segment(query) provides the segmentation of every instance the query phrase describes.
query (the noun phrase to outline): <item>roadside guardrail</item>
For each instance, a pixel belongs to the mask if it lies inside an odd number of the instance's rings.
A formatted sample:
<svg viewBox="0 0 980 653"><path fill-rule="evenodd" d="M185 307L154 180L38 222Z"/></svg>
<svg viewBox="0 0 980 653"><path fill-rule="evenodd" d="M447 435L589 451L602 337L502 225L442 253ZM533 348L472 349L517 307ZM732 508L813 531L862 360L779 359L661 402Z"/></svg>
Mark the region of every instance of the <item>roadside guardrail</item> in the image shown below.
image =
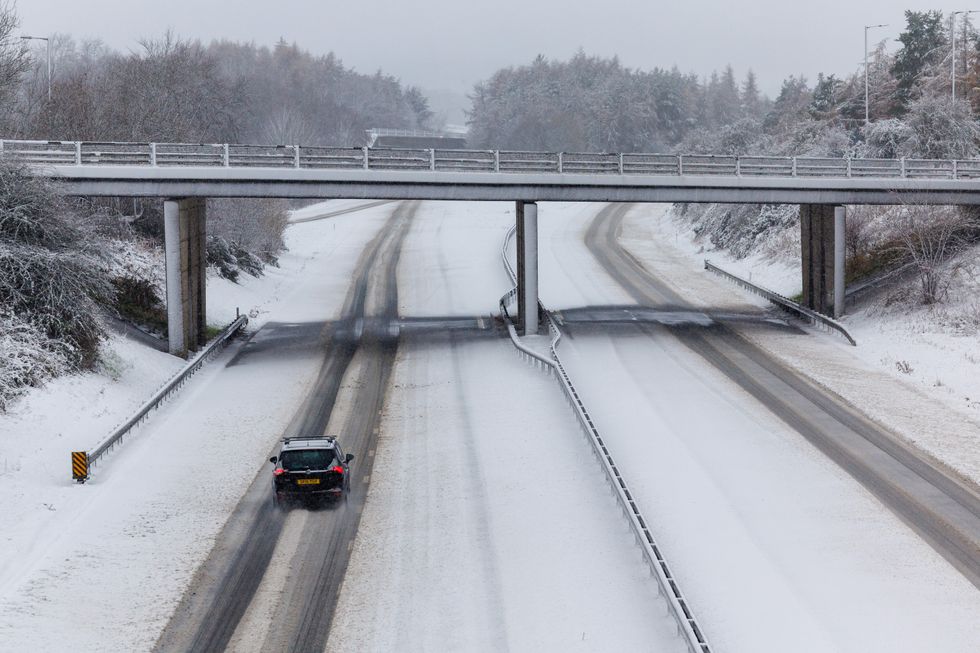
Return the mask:
<svg viewBox="0 0 980 653"><path fill-rule="evenodd" d="M626 482L615 463L600 433L565 369L556 349L562 335L551 315L539 301L539 306L545 317L552 338L549 349L550 358L529 348L521 342L506 307L517 294L517 278L507 254L517 227L512 227L506 235L501 251L504 267L516 287L500 298L500 308L513 344L523 357L553 374L559 382L565 396L604 470L607 480L613 488L620 506L630 525L631 529L658 584L658 590L665 599L677 626L678 633L684 640L690 653L710 653L711 649L661 551L647 525Z"/></svg>
<svg viewBox="0 0 980 653"><path fill-rule="evenodd" d="M763 297L785 309L806 319L815 325L822 326L843 336L853 346L857 346L856 341L841 323L827 316L823 315L803 306L780 294L753 283L718 267L706 259L704 263L705 269L721 276L746 289Z"/></svg>
<svg viewBox="0 0 980 653"><path fill-rule="evenodd" d="M72 478L79 483L84 483L90 478L91 468L128 434L132 429L145 420L150 412L158 407L176 391L207 362L219 353L231 338L248 323L247 315L240 315L230 324L189 363L168 381L146 402L141 406L137 412L118 427L90 452L72 452Z"/></svg>

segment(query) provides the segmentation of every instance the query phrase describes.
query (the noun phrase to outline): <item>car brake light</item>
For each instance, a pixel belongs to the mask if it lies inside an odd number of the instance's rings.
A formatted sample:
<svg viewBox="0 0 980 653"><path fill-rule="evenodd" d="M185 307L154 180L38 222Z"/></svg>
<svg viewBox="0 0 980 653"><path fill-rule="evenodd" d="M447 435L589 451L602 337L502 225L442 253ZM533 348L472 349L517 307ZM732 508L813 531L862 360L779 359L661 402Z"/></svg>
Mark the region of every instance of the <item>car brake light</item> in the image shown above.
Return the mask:
<svg viewBox="0 0 980 653"><path fill-rule="evenodd" d="M284 468L275 468L273 472L274 476L279 476L283 475L286 471Z"/></svg>
<svg viewBox="0 0 980 653"><path fill-rule="evenodd" d="M342 474L344 473L344 470L342 466L337 465L332 468L331 467L331 471L336 472Z"/></svg>

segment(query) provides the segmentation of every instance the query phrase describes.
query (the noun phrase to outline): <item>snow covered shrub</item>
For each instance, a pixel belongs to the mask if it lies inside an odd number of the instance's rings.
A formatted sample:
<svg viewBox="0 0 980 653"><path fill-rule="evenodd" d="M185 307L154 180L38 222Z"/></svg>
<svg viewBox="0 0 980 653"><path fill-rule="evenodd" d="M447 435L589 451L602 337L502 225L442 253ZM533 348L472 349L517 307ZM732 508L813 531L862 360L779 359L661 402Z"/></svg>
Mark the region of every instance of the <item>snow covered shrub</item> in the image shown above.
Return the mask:
<svg viewBox="0 0 980 653"><path fill-rule="evenodd" d="M719 144L719 150L713 153L737 155L747 155L756 154L765 149L760 143L763 138L761 122L753 118L744 118L736 122L722 127L718 136Z"/></svg>
<svg viewBox="0 0 980 653"><path fill-rule="evenodd" d="M956 268L945 265L964 244L976 238L977 219L972 212L951 206L936 207L922 206L905 206L902 218L903 231L901 237L906 252L915 265L919 277L921 289L921 299L924 304L933 304L941 301L945 298Z"/></svg>
<svg viewBox="0 0 980 653"><path fill-rule="evenodd" d="M13 401L28 388L39 386L47 380L64 372L69 368L68 361L72 353L71 349L65 342L49 339L39 327L14 314L7 306L0 307L0 412L5 411Z"/></svg>
<svg viewBox="0 0 980 653"><path fill-rule="evenodd" d="M675 205L675 214L690 224L698 239L707 239L714 247L727 249L735 258L743 258L770 244L777 235L796 223L798 219L798 208L793 205L709 204L683 205Z"/></svg>
<svg viewBox="0 0 980 653"><path fill-rule="evenodd" d="M237 265L237 259L232 252L230 245L225 239L217 236L208 236L206 246L206 257L208 266L217 268L219 275L224 278L236 283L240 274Z"/></svg>
<svg viewBox="0 0 980 653"><path fill-rule="evenodd" d="M150 327L161 333L166 331L167 318L165 305L161 298L155 285L149 279L127 276L112 277L112 284L115 290L115 306L120 316L137 324Z"/></svg>
<svg viewBox="0 0 980 653"><path fill-rule="evenodd" d="M239 269L254 277L261 276L263 272L264 262L257 256L243 246L236 242L231 242L230 247L231 252L235 257Z"/></svg>
<svg viewBox="0 0 980 653"><path fill-rule="evenodd" d="M782 153L788 156L830 157L839 158L852 155L854 148L850 134L837 124L829 124L808 120L800 123L790 138L783 143Z"/></svg>
<svg viewBox="0 0 980 653"><path fill-rule="evenodd" d="M925 158L950 159L960 159L971 158L977 155L980 136L980 128L973 116L969 103L963 100L952 101L944 96L932 96L926 95L911 104L905 120L912 135L906 143L907 155Z"/></svg>
<svg viewBox="0 0 980 653"><path fill-rule="evenodd" d="M116 220L108 219L102 231L112 236L104 244L106 267L114 291L112 305L119 317L161 333L166 331L164 260L162 248L148 239L138 235L129 227L121 228Z"/></svg>
<svg viewBox="0 0 980 653"><path fill-rule="evenodd" d="M104 334L99 318L99 307L111 297L112 290L104 264L103 249L90 230L86 229L64 200L55 193L50 183L31 176L15 164L0 161L0 304L14 314L38 327L50 340L64 343L68 348L70 365L74 368L90 367L96 361L99 343Z"/></svg>
<svg viewBox="0 0 980 653"><path fill-rule="evenodd" d="M900 158L905 155L906 145L911 139L913 135L912 130L906 123L899 119L885 119L870 124L864 129L865 139L860 155L869 158Z"/></svg>
<svg viewBox="0 0 980 653"><path fill-rule="evenodd" d="M251 259L260 259L258 269L261 270L261 263L277 265L278 255L284 248L284 235L288 222L288 204L285 200L267 199L217 199L208 201L208 227L209 235L224 239L233 249L247 254L236 254L236 258L242 259L239 264L247 273L256 275Z"/></svg>
<svg viewBox="0 0 980 653"><path fill-rule="evenodd" d="M908 253L902 239L903 229L895 226L901 221L897 214L903 207L864 205L848 206L845 225L846 271L848 281L856 281L896 267L908 261Z"/></svg>
<svg viewBox="0 0 980 653"><path fill-rule="evenodd" d="M236 242L230 242L221 237L215 236L208 236L206 254L208 265L217 269L220 276L237 283L241 272L257 277L263 274L264 262L254 254Z"/></svg>

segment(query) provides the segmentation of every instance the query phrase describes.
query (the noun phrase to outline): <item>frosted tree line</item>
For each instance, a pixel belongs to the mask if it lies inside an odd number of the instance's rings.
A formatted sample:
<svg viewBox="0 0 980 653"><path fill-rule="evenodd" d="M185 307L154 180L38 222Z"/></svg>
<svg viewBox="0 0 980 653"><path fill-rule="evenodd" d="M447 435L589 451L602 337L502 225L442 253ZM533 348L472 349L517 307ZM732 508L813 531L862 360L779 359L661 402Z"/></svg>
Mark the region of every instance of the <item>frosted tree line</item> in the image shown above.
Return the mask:
<svg viewBox="0 0 980 653"><path fill-rule="evenodd" d="M44 49L31 49L20 39L14 2L0 0L0 133L5 138L106 141L235 142L262 144L316 144L363 145L366 129L377 126L400 128L427 128L433 117L423 93L382 72L365 75L352 70L332 53L321 57L281 40L273 48L221 40L206 44L169 34L143 42L133 52L118 52L97 41L78 41L67 35L55 35L51 40L52 69L50 101ZM32 179L16 166L0 160L0 412L25 389L60 374L99 365L100 344L106 336L106 320L119 317L158 332L165 329L165 310L161 289L162 202L126 198L85 202L59 198L49 183ZM261 274L264 265L275 264L282 247L288 204L274 200L239 201L226 199L209 202L208 262L221 274L235 281L242 274Z"/></svg>
<svg viewBox="0 0 980 653"><path fill-rule="evenodd" d="M775 99L762 95L751 69L739 80L730 66L705 78L671 69L636 70L624 67L617 59L590 56L581 51L566 61L552 61L540 56L527 65L502 69L474 88L469 116L471 144L477 147L579 151L679 152L712 154L845 156L950 158L976 156L978 149L977 117L980 113L980 62L977 31L969 21L961 18L957 36L957 98L951 98L951 47L947 21L939 11L907 12L898 52L888 54L882 41L869 58L870 124L865 124L864 69L857 70L845 77L821 74L812 82L800 76L787 77Z"/></svg>
<svg viewBox="0 0 980 653"><path fill-rule="evenodd" d="M865 121L865 72L863 67L848 75L820 74L812 81L796 75L785 79L775 99L762 96L751 70L739 81L730 67L704 78L670 69L636 70L623 67L618 60L592 57L580 52L567 61L550 61L540 56L528 65L502 69L474 88L470 115L471 139L477 147L579 151L634 151L714 154L892 158L976 158L980 152L980 37L967 16L959 21L956 36L956 96L952 92L952 46L949 20L938 11L908 11L897 51L889 53L883 40L869 56L869 122ZM978 240L978 222L975 210L939 210L928 207L904 206L888 212L890 219L882 220L880 211L863 208L853 210L848 232L852 277L911 260L920 274L922 302L941 302L948 284L946 261ZM679 205L674 210L689 222L698 236L741 257L763 248L793 252L799 249L784 240L797 219L795 206Z"/></svg>

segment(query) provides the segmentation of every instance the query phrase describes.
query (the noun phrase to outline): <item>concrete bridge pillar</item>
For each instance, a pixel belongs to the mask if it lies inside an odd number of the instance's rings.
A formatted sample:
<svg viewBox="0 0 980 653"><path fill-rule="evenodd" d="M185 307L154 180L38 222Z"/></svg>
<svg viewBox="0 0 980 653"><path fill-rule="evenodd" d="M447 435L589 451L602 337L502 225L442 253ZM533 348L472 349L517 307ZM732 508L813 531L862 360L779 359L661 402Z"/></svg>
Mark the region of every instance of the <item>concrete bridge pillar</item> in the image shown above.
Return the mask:
<svg viewBox="0 0 980 653"><path fill-rule="evenodd" d="M524 335L533 335L537 333L539 324L538 303L538 267L537 224L537 203L518 201L516 205L517 227L517 245L518 331Z"/></svg>
<svg viewBox="0 0 980 653"><path fill-rule="evenodd" d="M801 301L804 306L822 314L838 317L843 314L845 282L844 275L845 253L844 243L845 223L845 207L822 204L805 204L800 206L803 292Z"/></svg>
<svg viewBox="0 0 980 653"><path fill-rule="evenodd" d="M168 329L169 349L171 354L187 357L189 351L195 351L206 342L206 198L164 200L164 211Z"/></svg>

